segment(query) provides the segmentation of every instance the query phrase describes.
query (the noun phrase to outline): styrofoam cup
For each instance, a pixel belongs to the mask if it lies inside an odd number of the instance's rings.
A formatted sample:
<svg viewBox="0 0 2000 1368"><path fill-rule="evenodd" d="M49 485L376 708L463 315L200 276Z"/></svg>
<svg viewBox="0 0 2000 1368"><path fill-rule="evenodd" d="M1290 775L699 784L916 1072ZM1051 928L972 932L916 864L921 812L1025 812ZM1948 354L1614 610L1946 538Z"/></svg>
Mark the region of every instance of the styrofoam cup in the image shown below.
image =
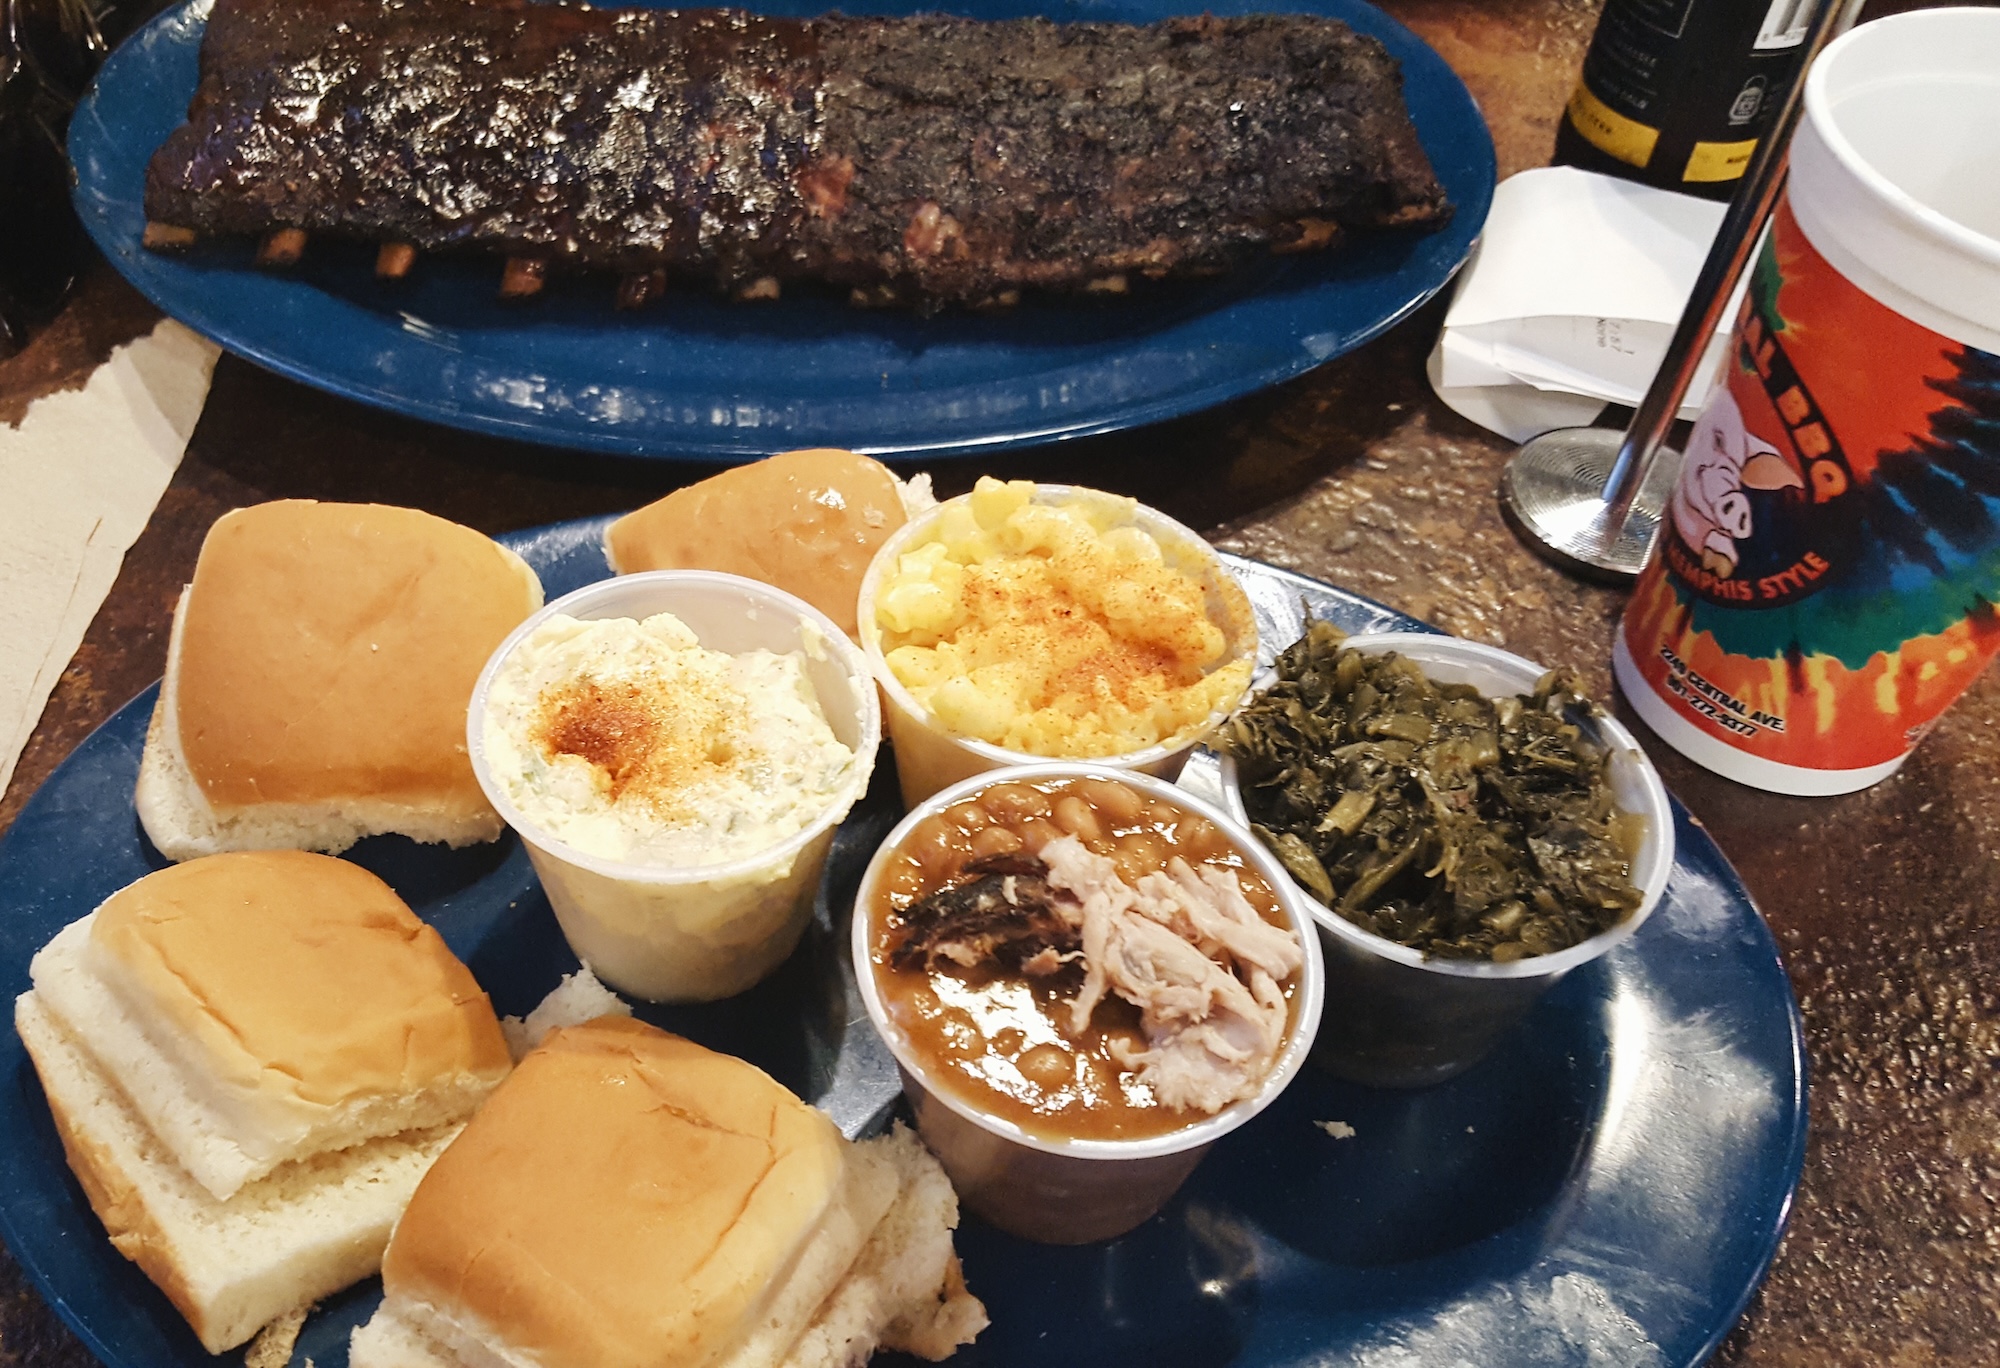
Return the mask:
<svg viewBox="0 0 2000 1368"><path fill-rule="evenodd" d="M861 582L857 609L862 647L881 689L889 739L894 749L904 805L913 806L949 784L1001 766L1031 764L1048 758L1005 748L953 732L919 704L888 667L881 644L881 628L875 613L876 590L903 554L932 539L946 509L968 502L970 494L947 501L906 524L879 548ZM1209 618L1224 631L1228 646L1225 656L1210 667L1211 673L1241 659L1255 660L1258 647L1257 626L1246 594L1211 546L1186 526L1144 505L1134 506L1128 523L1143 529L1159 543L1168 564L1203 581ZM1171 779L1178 774L1194 747L1234 709L1234 698L1195 727L1155 745L1124 754L1092 758L1092 762ZM1125 504L1117 496L1076 486L1038 484L1034 498L1036 504Z"/></svg>
<svg viewBox="0 0 2000 1368"><path fill-rule="evenodd" d="M807 922L836 827L867 788L880 738L880 709L866 661L841 630L813 607L777 588L734 575L703 571L661 571L618 577L583 588L548 605L517 628L490 658L472 694L467 731L471 763L487 798L521 838L572 950L605 982L627 994L659 1002L709 1001L743 992L778 966L792 952ZM490 773L485 755L485 702L492 680L504 659L547 619L560 613L581 620L640 619L663 612L673 614L709 649L735 654L759 649L803 653L805 672L834 735L856 755L847 782L812 824L765 850L727 862L681 867L607 859L570 847L525 817Z"/></svg>
<svg viewBox="0 0 2000 1368"><path fill-rule="evenodd" d="M1611 750L1610 778L1617 807L1644 819L1645 833L1631 871L1642 903L1618 925L1567 950L1506 963L1437 958L1364 930L1292 884L1319 929L1325 953L1328 1004L1314 1057L1339 1076L1373 1086L1422 1087L1448 1080L1476 1064L1549 988L1571 971L1602 956L1634 935L1663 896L1673 866L1674 826L1669 800L1657 772L1629 732L1610 716L1597 717L1597 738ZM1489 698L1531 693L1546 668L1495 647L1431 633L1378 633L1353 636L1344 644L1369 653L1395 652L1416 663L1434 682L1468 684ZM1221 766L1225 803L1235 823L1248 826L1236 762L1225 754Z"/></svg>
<svg viewBox="0 0 2000 1368"><path fill-rule="evenodd" d="M1710 770L1765 790L1813 797L1853 792L1888 778L2000 652L1989 607L2000 594L2000 524L1980 511L1977 469L2000 328L2000 9L1954 7L1899 14L1858 26L1824 49L1804 80L1804 116L1790 149L1789 178L1728 342L1726 361L1691 435L1654 551L1633 588L1614 647L1613 672L1637 715L1669 745Z"/></svg>
<svg viewBox="0 0 2000 1368"><path fill-rule="evenodd" d="M1919 10L1860 25L1830 44L1806 75L1805 112L1791 149L1786 199L1809 241L1841 275L1892 310L1948 338L1990 352L2000 352L2000 10L1974 7Z"/></svg>
<svg viewBox="0 0 2000 1368"><path fill-rule="evenodd" d="M985 772L954 784L919 803L887 837L864 873L856 895L850 942L855 972L870 1019L896 1057L922 1138L939 1159L965 1205L999 1228L1040 1243L1077 1244L1112 1238L1147 1220L1173 1195L1216 1140L1250 1120L1282 1092L1306 1058L1319 1025L1324 995L1321 958L1310 914L1274 856L1219 809L1162 779L1091 762L1042 762ZM1039 1136L931 1084L924 1063L884 1009L872 955L874 928L870 913L888 862L919 822L994 785L1009 782L1088 777L1116 781L1213 822L1275 893L1304 951L1288 1037L1259 1092L1171 1133L1137 1140L1057 1139Z"/></svg>

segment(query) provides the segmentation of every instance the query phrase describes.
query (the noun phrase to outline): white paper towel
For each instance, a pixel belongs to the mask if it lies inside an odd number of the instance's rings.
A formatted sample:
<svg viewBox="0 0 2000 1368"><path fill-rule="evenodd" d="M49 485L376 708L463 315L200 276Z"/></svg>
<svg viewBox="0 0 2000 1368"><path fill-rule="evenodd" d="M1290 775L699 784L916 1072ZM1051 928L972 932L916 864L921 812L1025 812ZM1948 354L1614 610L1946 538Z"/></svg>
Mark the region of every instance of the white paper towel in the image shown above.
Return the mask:
<svg viewBox="0 0 2000 1368"><path fill-rule="evenodd" d="M0 790L4 788L49 696L113 584L124 555L147 522L180 461L205 401L218 350L178 323L163 321L148 335L118 348L81 389L51 394L33 403L17 428L0 428Z"/></svg>
<svg viewBox="0 0 2000 1368"><path fill-rule="evenodd" d="M1725 211L1723 204L1560 166L1521 172L1499 185L1477 252L1460 278L1443 330L1427 364L1431 381L1442 401L1471 420L1519 442L1551 428L1587 423L1608 403L1636 405L1656 370ZM1710 345L1708 357L1683 401L1682 416L1694 418L1706 397L1735 311L1731 306Z"/></svg>

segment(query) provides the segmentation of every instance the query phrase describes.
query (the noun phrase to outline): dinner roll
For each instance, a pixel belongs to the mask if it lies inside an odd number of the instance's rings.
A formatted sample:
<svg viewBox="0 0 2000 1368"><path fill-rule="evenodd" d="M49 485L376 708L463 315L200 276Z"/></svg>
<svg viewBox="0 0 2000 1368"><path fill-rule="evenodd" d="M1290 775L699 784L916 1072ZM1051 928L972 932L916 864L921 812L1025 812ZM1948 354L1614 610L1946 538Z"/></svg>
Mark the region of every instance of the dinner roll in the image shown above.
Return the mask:
<svg viewBox="0 0 2000 1368"><path fill-rule="evenodd" d="M40 1077L72 1167L115 1246L162 1288L212 1353L242 1342L264 1326L374 1271L398 1214L426 1168L510 1067L505 1042L486 996L440 939L377 877L344 861L297 851L225 853L170 867L140 879L58 934L30 963L31 990L16 1000L16 1026Z"/></svg>
<svg viewBox="0 0 2000 1368"><path fill-rule="evenodd" d="M518 556L479 533L414 509L287 500L232 511L213 525L174 618L167 670L149 731L135 798L147 835L172 860L237 849L295 848L337 852L366 835L391 832L457 845L496 838L502 825L476 784L465 746L465 713L476 677L505 635L542 604L540 581Z"/></svg>
<svg viewBox="0 0 2000 1368"><path fill-rule="evenodd" d="M628 1018L609 1017L556 1031L526 1057L421 1184L384 1257L384 1305L352 1338L353 1368L450 1368L531 1362L557 1368L695 1365L738 1368L859 1363L880 1343L944 1355L984 1326L984 1312L956 1279L949 1238L957 1208L937 1164L908 1133L858 1145L848 1144L826 1118L757 1069Z"/></svg>
<svg viewBox="0 0 2000 1368"><path fill-rule="evenodd" d="M465 1117L508 1071L510 1059L491 1005L463 965L380 878L346 861L298 851L228 853L161 870L129 886L56 936L30 963L34 991L73 1035L86 1040L175 1161L219 1200L294 1158Z"/></svg>
<svg viewBox="0 0 2000 1368"><path fill-rule="evenodd" d="M159 1287L211 1354L248 1342L266 1324L317 1301L375 1272L396 1221L423 1174L459 1130L458 1124L387 1138L284 1166L220 1203L179 1166L84 1045L29 992L16 1000L16 1026L43 1086L70 1167L115 1248Z"/></svg>
<svg viewBox="0 0 2000 1368"><path fill-rule="evenodd" d="M877 460L839 449L811 449L784 453L732 469L673 493L613 522L606 535L606 558L617 574L666 569L702 569L733 573L779 587L814 605L852 638L857 632L857 601L861 579L876 551L913 511L933 503L925 475L905 484Z"/></svg>

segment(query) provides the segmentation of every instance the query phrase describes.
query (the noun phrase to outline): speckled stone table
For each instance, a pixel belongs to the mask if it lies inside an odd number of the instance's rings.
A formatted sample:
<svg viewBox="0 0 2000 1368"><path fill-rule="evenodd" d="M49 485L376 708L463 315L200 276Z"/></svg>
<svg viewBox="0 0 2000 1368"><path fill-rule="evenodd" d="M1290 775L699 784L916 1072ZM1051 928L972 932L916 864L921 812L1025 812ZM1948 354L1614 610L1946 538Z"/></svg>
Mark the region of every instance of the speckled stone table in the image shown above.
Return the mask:
<svg viewBox="0 0 2000 1368"><path fill-rule="evenodd" d="M1668 780L1739 866L1782 945L1806 1022L1812 1074L1811 1143L1790 1229L1766 1284L1714 1362L1763 1368L1991 1368L2000 1358L2000 676L1989 672L1896 778L1851 798L1805 801L1765 796L1703 773L1646 737ZM1459 633L1545 660L1576 662L1609 697L1608 648L1622 595L1569 580L1525 552L1501 522L1493 491L1508 445L1443 410L1426 387L1421 366L1442 314L1434 305L1376 343L1272 392L1188 420L993 462L994 473L1076 479L1137 495L1212 533L1222 546L1346 585ZM632 506L703 470L623 465L434 429L334 400L225 357L187 458L50 703L0 807L1 825L87 732L162 671L171 608L210 523L227 508L286 495L413 504L491 532ZM1589 0L1394 0L1386 6L1431 41L1468 82L1494 129L1502 174L1543 162L1595 18ZM32 395L77 382L116 343L150 326L153 314L107 271L98 273L44 338L0 369L0 422L12 422ZM91 1361L0 1255L0 1368L79 1368ZM971 470L947 469L946 491L970 482Z"/></svg>

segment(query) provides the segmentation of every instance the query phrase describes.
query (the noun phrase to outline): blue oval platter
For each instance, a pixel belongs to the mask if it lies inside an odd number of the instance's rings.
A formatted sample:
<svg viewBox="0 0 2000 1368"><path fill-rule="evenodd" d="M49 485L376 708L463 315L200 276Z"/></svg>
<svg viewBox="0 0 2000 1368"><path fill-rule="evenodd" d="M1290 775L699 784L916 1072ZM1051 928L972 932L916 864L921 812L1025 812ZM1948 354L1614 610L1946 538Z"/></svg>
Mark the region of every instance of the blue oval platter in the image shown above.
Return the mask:
<svg viewBox="0 0 2000 1368"><path fill-rule="evenodd" d="M1110 1243L1065 1249L1028 1245L968 1217L957 1234L966 1280L991 1310L992 1326L952 1362L974 1368L1078 1364L1280 1368L1696 1368L1733 1325L1771 1260L1801 1168L1806 1119L1800 1020L1773 941L1739 880L1705 832L1676 804L1676 864L1664 902L1631 941L1560 983L1487 1061L1450 1083L1422 1092L1377 1091L1337 1081L1310 1064L1274 1106L1219 1143L1176 1199L1137 1231ZM699 1008L642 1009L641 1016L756 1063L823 1108L852 1136L884 1127L898 1104L895 1066L861 1011L847 965L844 922L862 866L900 813L889 765L836 842L813 930L777 976L736 999ZM0 1042L0 1231L37 1287L109 1368L176 1368L213 1363L159 1292L112 1249L68 1170L34 1071L11 1031ZM0 973L10 996L27 989L29 958L60 928L163 861L141 836L131 798L154 692L149 689L85 741L31 800L0 847ZM506 1014L522 1014L575 965L517 840L453 852L380 837L352 851L438 928ZM1370 601L1254 562L1235 560L1268 644L1295 640L1306 609L1350 630L1426 628ZM502 538L536 567L552 597L608 575L597 519ZM322 1306L308 1322L293 1362L344 1368L347 1330L371 1313L380 1288L373 1279ZM1185 784L1214 784L1213 763L1195 763Z"/></svg>
<svg viewBox="0 0 2000 1368"><path fill-rule="evenodd" d="M144 165L181 119L194 87L208 0L199 0L154 20L109 58L70 126L76 209L104 254L158 307L234 352L296 380L416 418L528 441L627 455L733 461L810 445L934 459L1108 431L1183 415L1287 379L1376 337L1443 288L1467 256L1485 218L1495 182L1495 153L1484 121L1463 84L1431 47L1363 0L1288 0L1285 9L1331 15L1380 40L1402 66L1410 114L1456 213L1435 234L1376 236L1330 256L1272 258L1216 280L1167 284L1115 301L1030 300L1007 316L909 314L855 309L829 296L747 306L681 291L647 311L614 313L609 277L559 281L523 307L497 301L498 263L488 259L426 259L398 286L375 281L370 248L315 240L298 269L281 275L255 270L249 240L209 243L181 256L142 249ZM1258 0L1090 0L889 1L864 7L871 14L942 10L987 19L1042 13L1052 18L1142 22L1181 12L1239 13L1271 8ZM819 13L825 5L774 0L767 13Z"/></svg>

